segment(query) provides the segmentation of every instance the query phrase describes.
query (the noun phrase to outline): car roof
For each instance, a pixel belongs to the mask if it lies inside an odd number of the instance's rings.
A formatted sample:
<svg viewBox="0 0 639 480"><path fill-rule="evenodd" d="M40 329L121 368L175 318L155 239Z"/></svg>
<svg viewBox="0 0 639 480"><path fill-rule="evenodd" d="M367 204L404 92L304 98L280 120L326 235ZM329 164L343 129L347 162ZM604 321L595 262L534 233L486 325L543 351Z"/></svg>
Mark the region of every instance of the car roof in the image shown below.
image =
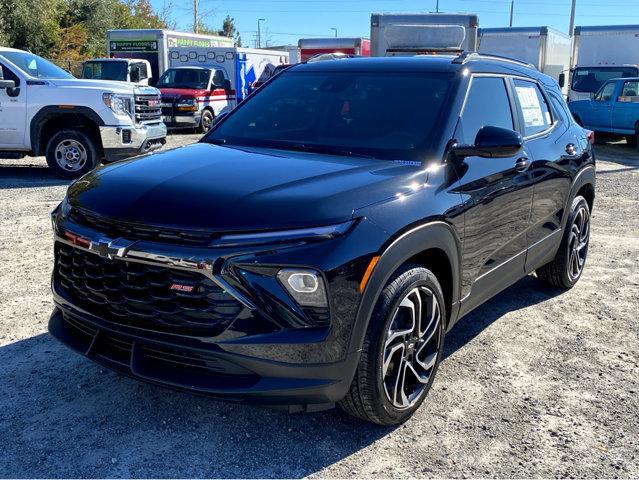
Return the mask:
<svg viewBox="0 0 639 480"><path fill-rule="evenodd" d="M289 71L345 71L390 72L456 72L466 68L471 73L482 73L513 74L525 76L540 80L547 76L541 73L531 65L514 59L503 57L473 53L466 53L459 55L424 55L389 57L364 57L330 60L322 62L304 63L293 66Z"/></svg>

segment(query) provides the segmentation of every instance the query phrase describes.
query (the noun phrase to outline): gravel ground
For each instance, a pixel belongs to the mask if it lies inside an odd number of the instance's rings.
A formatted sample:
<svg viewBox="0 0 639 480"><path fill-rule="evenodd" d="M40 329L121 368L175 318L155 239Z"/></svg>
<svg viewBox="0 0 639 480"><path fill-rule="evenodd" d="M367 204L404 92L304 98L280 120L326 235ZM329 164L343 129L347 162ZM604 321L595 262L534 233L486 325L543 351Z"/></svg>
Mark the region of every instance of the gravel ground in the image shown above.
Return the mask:
<svg viewBox="0 0 639 480"><path fill-rule="evenodd" d="M639 477L639 323L639 155L621 144L598 147L598 181L588 266L579 284L568 293L541 287L534 277L525 278L465 318L447 337L446 356L429 397L413 419L397 429L380 428L355 421L339 411L295 415L249 406L229 405L145 385L102 369L51 340L45 329L52 306L49 289L52 254L49 213L64 195L66 183L51 176L43 159L3 160L0 165L0 477L371 477L465 477ZM168 145L186 144L198 138L192 135L172 135Z"/></svg>

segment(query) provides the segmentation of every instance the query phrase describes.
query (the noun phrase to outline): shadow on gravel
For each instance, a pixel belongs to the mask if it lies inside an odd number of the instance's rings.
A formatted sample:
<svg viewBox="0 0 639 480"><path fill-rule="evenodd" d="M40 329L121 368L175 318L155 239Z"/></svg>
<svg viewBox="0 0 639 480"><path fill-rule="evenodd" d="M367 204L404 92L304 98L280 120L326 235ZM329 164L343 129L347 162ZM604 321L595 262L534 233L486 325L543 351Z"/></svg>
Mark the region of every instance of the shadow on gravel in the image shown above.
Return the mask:
<svg viewBox="0 0 639 480"><path fill-rule="evenodd" d="M105 370L61 346L45 334L0 347L0 413L0 477L101 477L300 477L312 474L360 451L395 430L361 423L336 410L311 414L290 414L258 407L220 403L140 383ZM558 293L540 287L534 278L527 277L461 321L448 336L446 356L451 355L505 313L544 301Z"/></svg>
<svg viewBox="0 0 639 480"><path fill-rule="evenodd" d="M444 359L451 355L481 333L487 327L507 313L531 306L543 302L559 295L565 291L541 284L533 275L528 275L493 298L460 320L446 336L446 341L444 351Z"/></svg>
<svg viewBox="0 0 639 480"><path fill-rule="evenodd" d="M597 160L607 161L605 162L615 163L628 168L611 171L598 171L597 174L635 170L639 169L639 151L636 149L622 142L620 142L614 143L600 144L595 146L595 153Z"/></svg>
<svg viewBox="0 0 639 480"><path fill-rule="evenodd" d="M59 186L68 184L71 181L57 178L46 165L12 165L2 164L0 159L0 189L32 188L37 187Z"/></svg>

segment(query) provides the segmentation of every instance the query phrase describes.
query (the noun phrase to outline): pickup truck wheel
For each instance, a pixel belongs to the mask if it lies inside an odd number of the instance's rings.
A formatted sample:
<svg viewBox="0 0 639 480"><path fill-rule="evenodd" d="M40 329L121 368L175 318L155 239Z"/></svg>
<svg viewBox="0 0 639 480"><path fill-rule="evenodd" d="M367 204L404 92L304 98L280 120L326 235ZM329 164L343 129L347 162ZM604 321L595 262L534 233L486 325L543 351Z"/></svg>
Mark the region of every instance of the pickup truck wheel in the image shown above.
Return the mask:
<svg viewBox="0 0 639 480"><path fill-rule="evenodd" d="M575 285L583 273L589 245L590 223L590 210L587 202L583 196L577 196L573 201L560 247L552 261L536 270L537 277L544 282L558 288L569 289Z"/></svg>
<svg viewBox="0 0 639 480"><path fill-rule="evenodd" d="M49 166L57 176L68 179L76 178L88 172L97 166L99 162L96 147L94 142L88 134L78 130L62 130L51 137L48 141L45 154L47 162Z"/></svg>
<svg viewBox="0 0 639 480"><path fill-rule="evenodd" d="M214 121L214 117L213 113L209 110L204 110L201 118L200 125L198 128L198 133L206 133L210 130L212 126Z"/></svg>
<svg viewBox="0 0 639 480"><path fill-rule="evenodd" d="M629 135L625 137L627 144L631 147L635 148L639 148L639 134L634 134L636 135Z"/></svg>
<svg viewBox="0 0 639 480"><path fill-rule="evenodd" d="M444 336L445 305L440 284L432 272L418 265L408 265L404 266L393 275L379 297L368 327L356 373L346 397L338 405L348 413L366 421L382 425L393 425L405 421L418 409L430 389L442 356Z"/></svg>

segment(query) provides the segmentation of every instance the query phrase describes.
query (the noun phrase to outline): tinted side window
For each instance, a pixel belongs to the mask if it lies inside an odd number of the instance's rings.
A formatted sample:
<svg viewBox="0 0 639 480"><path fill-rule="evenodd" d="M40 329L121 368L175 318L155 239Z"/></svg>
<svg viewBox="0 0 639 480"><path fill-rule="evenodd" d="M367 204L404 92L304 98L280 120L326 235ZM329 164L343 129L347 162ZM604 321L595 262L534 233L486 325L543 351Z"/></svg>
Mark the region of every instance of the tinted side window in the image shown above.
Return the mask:
<svg viewBox="0 0 639 480"><path fill-rule="evenodd" d="M553 117L555 117L559 120L566 123L570 123L570 120L572 117L566 104L562 96L554 91L549 89L547 89L548 98L550 102L552 109L553 113Z"/></svg>
<svg viewBox="0 0 639 480"><path fill-rule="evenodd" d="M17 88L20 84L20 81L19 77L15 74L8 68L4 65L0 63L0 68L2 68L3 76L5 80L13 80Z"/></svg>
<svg viewBox="0 0 639 480"><path fill-rule="evenodd" d="M213 77L213 82L214 86L221 87L225 84L224 83L225 78L223 72L220 70L215 70Z"/></svg>
<svg viewBox="0 0 639 480"><path fill-rule="evenodd" d="M537 84L532 82L517 79L514 81L516 94L524 125L524 136L530 136L548 129L552 124L552 117L547 103Z"/></svg>
<svg viewBox="0 0 639 480"><path fill-rule="evenodd" d="M485 126L492 126L513 129L513 120L511 108L504 80L498 77L474 77L472 81L464 109L461 118L461 132L458 132L458 141L468 144L473 144L478 131Z"/></svg>
<svg viewBox="0 0 639 480"><path fill-rule="evenodd" d="M625 82L622 90L621 97L635 97L639 95L639 81L629 81ZM625 99L619 98L619 101L632 101L632 99Z"/></svg>

